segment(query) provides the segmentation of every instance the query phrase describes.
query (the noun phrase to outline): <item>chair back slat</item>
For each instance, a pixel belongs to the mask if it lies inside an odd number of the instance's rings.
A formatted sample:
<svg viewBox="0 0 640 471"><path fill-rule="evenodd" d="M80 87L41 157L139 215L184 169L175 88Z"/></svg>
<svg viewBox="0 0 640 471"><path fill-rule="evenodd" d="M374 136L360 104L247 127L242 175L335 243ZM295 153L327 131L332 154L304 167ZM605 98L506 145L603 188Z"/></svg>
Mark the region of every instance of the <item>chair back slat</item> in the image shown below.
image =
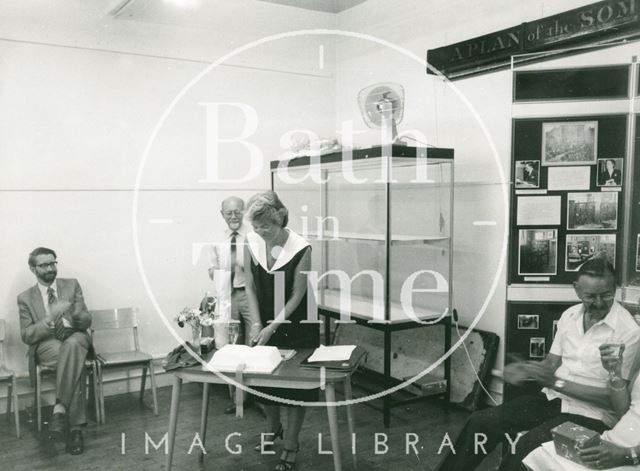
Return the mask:
<svg viewBox="0 0 640 471"><path fill-rule="evenodd" d="M137 308L115 308L117 309L96 310L90 311L92 318L92 328L95 332L97 330L118 329L132 329L137 326Z"/></svg>
<svg viewBox="0 0 640 471"><path fill-rule="evenodd" d="M91 330L95 349L98 353L103 352L109 352L136 351L140 350L137 335L138 320L137 319L137 308L115 308L117 309L95 310L90 311L92 318Z"/></svg>

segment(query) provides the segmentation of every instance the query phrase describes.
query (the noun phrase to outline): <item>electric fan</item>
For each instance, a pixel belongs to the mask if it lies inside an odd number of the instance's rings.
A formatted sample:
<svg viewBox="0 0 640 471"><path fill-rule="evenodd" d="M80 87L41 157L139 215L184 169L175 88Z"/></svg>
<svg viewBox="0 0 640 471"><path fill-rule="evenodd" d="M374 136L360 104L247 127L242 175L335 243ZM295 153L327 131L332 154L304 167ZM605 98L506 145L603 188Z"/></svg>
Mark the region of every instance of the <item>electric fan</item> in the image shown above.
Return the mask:
<svg viewBox="0 0 640 471"><path fill-rule="evenodd" d="M397 123L401 122L403 116L404 102L404 89L400 84L388 82L390 83L381 83L372 85L361 90L358 95L358 102L364 120L367 125L372 128L381 128L381 145L395 143L397 136Z"/></svg>

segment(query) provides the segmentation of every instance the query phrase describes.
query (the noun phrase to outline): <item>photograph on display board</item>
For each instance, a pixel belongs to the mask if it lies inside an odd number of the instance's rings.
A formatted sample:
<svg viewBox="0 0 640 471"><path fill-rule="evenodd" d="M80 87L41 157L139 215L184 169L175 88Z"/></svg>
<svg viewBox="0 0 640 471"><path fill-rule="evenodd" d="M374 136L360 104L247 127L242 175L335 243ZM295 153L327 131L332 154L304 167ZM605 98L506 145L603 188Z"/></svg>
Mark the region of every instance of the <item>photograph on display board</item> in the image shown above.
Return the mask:
<svg viewBox="0 0 640 471"><path fill-rule="evenodd" d="M557 230L553 229L525 229L519 231L519 254L518 271L519 275L555 275L557 272Z"/></svg>
<svg viewBox="0 0 640 471"><path fill-rule="evenodd" d="M538 188L540 180L540 161L535 161L528 160L524 161L515 161L515 188Z"/></svg>
<svg viewBox="0 0 640 471"><path fill-rule="evenodd" d="M517 328L520 330L535 330L539 329L539 315L520 314L522 315L518 315L517 322Z"/></svg>
<svg viewBox="0 0 640 471"><path fill-rule="evenodd" d="M598 159L597 170L598 168L597 186L601 187L605 186L610 187L618 187L622 185L623 173L623 158L611 158L609 159Z"/></svg>
<svg viewBox="0 0 640 471"><path fill-rule="evenodd" d="M617 229L618 200L618 196L617 192L592 192L588 193L568 193L567 198L567 229L572 230L611 229Z"/></svg>
<svg viewBox="0 0 640 471"><path fill-rule="evenodd" d="M545 338L541 337L531 337L530 339L529 354L530 358L544 358L546 353L545 342Z"/></svg>
<svg viewBox="0 0 640 471"><path fill-rule="evenodd" d="M565 271L577 271L582 264L588 260L597 257L605 257L615 268L616 242L616 238L615 234L581 234L577 235L567 235L566 246Z"/></svg>
<svg viewBox="0 0 640 471"><path fill-rule="evenodd" d="M558 326L558 320L554 320L553 322L552 331L552 339L554 339L557 332Z"/></svg>
<svg viewBox="0 0 640 471"><path fill-rule="evenodd" d="M542 123L542 166L596 164L597 152L597 135L598 125L597 121L578 121L574 122L564 122Z"/></svg>

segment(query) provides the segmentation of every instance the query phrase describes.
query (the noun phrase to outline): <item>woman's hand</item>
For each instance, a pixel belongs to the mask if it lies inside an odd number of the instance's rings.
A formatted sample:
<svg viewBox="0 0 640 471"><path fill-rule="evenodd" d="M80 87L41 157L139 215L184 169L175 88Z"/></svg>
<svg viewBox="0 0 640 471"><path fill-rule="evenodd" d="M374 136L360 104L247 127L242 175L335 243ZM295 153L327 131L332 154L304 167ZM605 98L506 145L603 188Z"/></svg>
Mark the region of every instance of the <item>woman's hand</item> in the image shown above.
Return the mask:
<svg viewBox="0 0 640 471"><path fill-rule="evenodd" d="M593 469L606 469L625 465L627 460L627 449L603 440L599 445L592 447L579 450L579 454L581 459L586 466Z"/></svg>
<svg viewBox="0 0 640 471"><path fill-rule="evenodd" d="M275 331L273 324L270 324L265 327L261 329L259 333L252 339L252 345L266 345L271 337Z"/></svg>
<svg viewBox="0 0 640 471"><path fill-rule="evenodd" d="M599 346L601 362L604 368L608 371L615 373L619 377L621 376L621 372L623 360L623 354L625 345L621 343L619 344L612 344L606 343Z"/></svg>

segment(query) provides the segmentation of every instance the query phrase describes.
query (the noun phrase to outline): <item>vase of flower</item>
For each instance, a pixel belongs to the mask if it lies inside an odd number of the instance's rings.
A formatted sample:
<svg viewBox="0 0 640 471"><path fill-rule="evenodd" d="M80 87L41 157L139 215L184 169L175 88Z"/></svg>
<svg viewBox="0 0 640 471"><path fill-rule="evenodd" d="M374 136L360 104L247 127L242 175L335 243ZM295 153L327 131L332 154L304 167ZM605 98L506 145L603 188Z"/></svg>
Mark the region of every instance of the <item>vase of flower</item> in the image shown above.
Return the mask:
<svg viewBox="0 0 640 471"><path fill-rule="evenodd" d="M200 324L196 325L191 324L192 338L192 342L191 342L194 348L199 352L200 347L201 343L202 331Z"/></svg>

